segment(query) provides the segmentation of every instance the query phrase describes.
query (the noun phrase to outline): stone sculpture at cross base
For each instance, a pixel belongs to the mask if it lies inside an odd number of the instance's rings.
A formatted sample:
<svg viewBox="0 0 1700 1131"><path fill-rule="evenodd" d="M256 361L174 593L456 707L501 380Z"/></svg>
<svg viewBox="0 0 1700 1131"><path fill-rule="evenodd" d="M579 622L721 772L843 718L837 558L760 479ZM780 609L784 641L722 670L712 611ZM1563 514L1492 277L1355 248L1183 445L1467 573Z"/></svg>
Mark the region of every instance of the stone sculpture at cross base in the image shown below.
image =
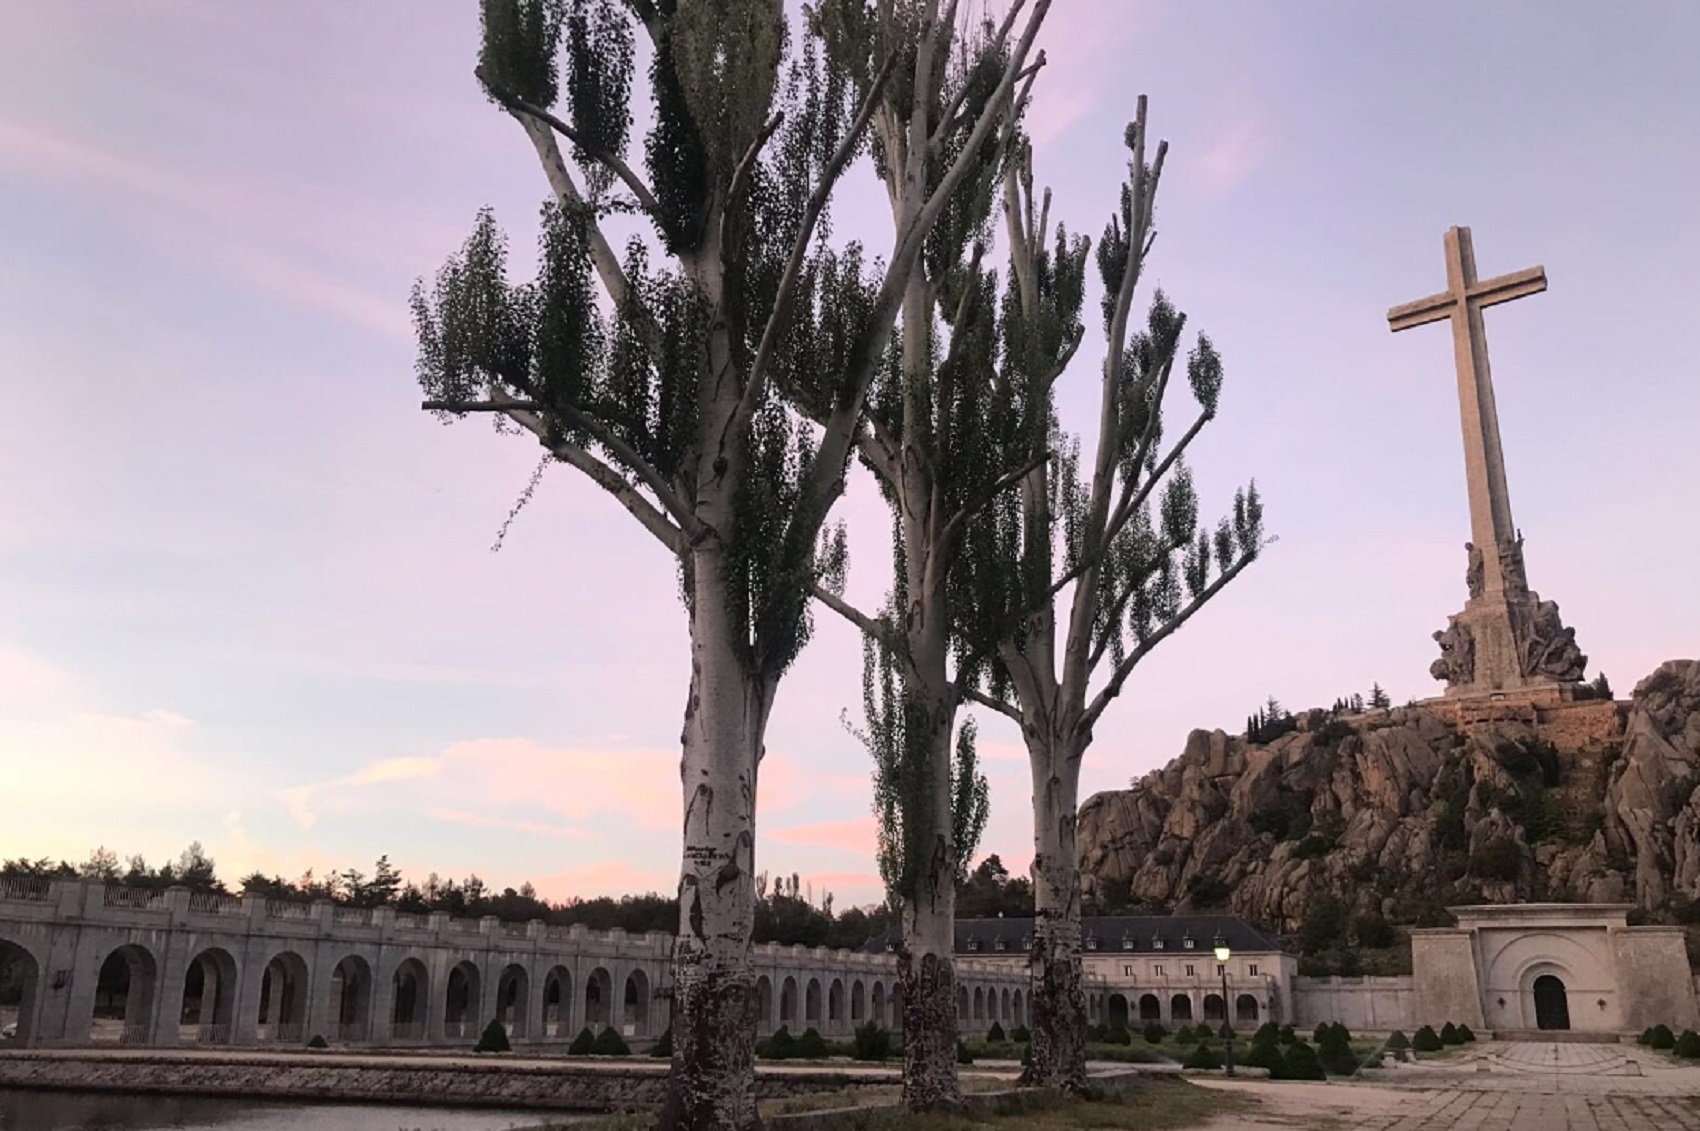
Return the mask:
<svg viewBox="0 0 1700 1131"><path fill-rule="evenodd" d="M1433 634L1442 654L1430 667L1432 677L1447 682L1447 697L1475 697L1515 691L1548 691L1563 694L1584 676L1586 659L1574 641L1574 630L1563 625L1555 602L1543 600L1527 586L1522 535L1513 524L1482 315L1483 308L1545 290L1545 268L1537 267L1485 280L1477 280L1469 228L1454 227L1445 234L1448 290L1389 310L1390 329L1397 331L1447 318L1452 325L1473 540L1465 544L1467 600L1463 611L1449 618L1446 628Z"/></svg>

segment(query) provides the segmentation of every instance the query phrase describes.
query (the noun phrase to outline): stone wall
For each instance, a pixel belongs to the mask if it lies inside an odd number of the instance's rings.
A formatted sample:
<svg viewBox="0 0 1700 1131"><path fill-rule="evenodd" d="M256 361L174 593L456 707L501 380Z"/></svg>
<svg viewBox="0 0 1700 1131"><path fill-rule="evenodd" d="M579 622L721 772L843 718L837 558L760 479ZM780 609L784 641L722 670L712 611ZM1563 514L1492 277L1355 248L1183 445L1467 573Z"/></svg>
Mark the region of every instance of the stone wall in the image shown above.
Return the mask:
<svg viewBox="0 0 1700 1131"><path fill-rule="evenodd" d="M1676 1032L1700 1026L1700 1013L1697 1009L1693 978L1687 958L1682 928L1636 927L1611 932L1611 942L1615 953L1621 1024L1628 1031L1638 1032L1658 1023L1668 1024Z"/></svg>
<svg viewBox="0 0 1700 1131"><path fill-rule="evenodd" d="M1311 1028L1323 1022L1340 1022L1354 1032L1386 1032L1399 1029L1409 1032L1416 1027L1414 1010L1415 992L1413 977L1407 976L1382 977L1299 977L1294 979L1292 991L1293 1023L1301 1030Z"/></svg>

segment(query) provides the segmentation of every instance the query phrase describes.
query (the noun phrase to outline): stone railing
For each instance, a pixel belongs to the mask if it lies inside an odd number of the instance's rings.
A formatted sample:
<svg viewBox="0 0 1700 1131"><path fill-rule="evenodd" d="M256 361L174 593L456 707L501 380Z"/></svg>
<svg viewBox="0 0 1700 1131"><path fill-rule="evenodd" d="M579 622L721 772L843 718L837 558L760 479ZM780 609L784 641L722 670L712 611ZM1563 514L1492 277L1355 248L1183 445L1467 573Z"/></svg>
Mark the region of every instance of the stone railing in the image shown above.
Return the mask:
<svg viewBox="0 0 1700 1131"><path fill-rule="evenodd" d="M193 913L220 915L241 915L245 913L245 905L240 898L216 892L194 891L189 894L188 909Z"/></svg>
<svg viewBox="0 0 1700 1131"><path fill-rule="evenodd" d="M288 920L308 920L314 917L312 905L288 900L268 899L265 904L265 917L269 919Z"/></svg>
<svg viewBox="0 0 1700 1131"><path fill-rule="evenodd" d="M0 899L19 902L45 902L50 898L52 881L46 877L17 876L13 877L0 877Z"/></svg>
<svg viewBox="0 0 1700 1131"><path fill-rule="evenodd" d="M364 926L371 925L373 917L373 909L341 906L334 906L332 913L332 922L339 925Z"/></svg>
<svg viewBox="0 0 1700 1131"><path fill-rule="evenodd" d="M147 910L163 908L165 900L165 892L159 890L106 886L103 895L103 905L107 907Z"/></svg>

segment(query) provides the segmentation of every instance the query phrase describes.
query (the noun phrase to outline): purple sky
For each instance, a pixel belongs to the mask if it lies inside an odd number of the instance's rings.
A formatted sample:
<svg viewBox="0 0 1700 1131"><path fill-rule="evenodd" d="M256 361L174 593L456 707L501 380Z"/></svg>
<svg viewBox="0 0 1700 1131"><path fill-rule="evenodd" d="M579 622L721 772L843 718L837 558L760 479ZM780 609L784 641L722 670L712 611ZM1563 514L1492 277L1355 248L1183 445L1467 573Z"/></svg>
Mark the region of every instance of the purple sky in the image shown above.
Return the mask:
<svg viewBox="0 0 1700 1131"><path fill-rule="evenodd" d="M536 448L472 423L445 429L418 411L406 292L433 272L488 202L525 249L544 186L522 132L486 104L472 79L477 7L447 0L302 0L286 6L183 0L0 3L0 654L0 855L84 855L96 843L159 860L199 837L227 873L365 865L384 852L409 875L478 873L499 885L531 879L551 897L673 886L677 863L677 740L687 661L672 566L633 522L566 468L551 469L499 555L488 546L536 461ZM1228 365L1222 415L1194 448L1206 515L1255 474L1278 545L1142 668L1102 726L1085 768L1087 790L1116 787L1175 755L1191 727L1237 728L1264 696L1317 705L1380 681L1398 701L1433 694L1431 632L1462 604L1466 509L1449 338L1442 326L1389 335L1385 309L1443 287L1442 231L1471 224L1484 276L1544 262L1552 289L1487 315L1514 509L1528 540L1529 575L1623 695L1661 660L1697 653L1700 459L1700 192L1700 6L1676 0L1618 11L1591 4L1197 4L1056 0L1034 128L1057 216L1096 238L1118 191L1122 127L1141 91L1171 145L1151 274L1217 343ZM866 757L838 721L859 700L859 645L826 619L779 694L764 772L760 864L859 902L876 898ZM994 797L986 848L1022 868L1031 855L1025 763L1012 727L981 720ZM874 606L885 586L885 514L870 486L858 482L842 508L853 534L852 596ZM1101 338L1095 325L1068 381L1066 424L1087 423ZM887 239L865 176L839 208L840 231Z"/></svg>

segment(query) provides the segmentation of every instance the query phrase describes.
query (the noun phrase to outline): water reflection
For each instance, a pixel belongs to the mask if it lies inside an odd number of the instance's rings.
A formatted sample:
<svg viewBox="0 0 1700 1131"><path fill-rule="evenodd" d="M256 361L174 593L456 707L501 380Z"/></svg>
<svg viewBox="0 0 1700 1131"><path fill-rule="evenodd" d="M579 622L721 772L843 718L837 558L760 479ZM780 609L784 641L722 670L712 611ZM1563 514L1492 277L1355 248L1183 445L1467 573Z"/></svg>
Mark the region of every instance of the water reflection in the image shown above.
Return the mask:
<svg viewBox="0 0 1700 1131"><path fill-rule="evenodd" d="M511 1131L570 1122L576 1117L515 1110L466 1110L378 1105L316 1104L215 1098L0 1090L0 1131L306 1131L310 1128L343 1131Z"/></svg>

